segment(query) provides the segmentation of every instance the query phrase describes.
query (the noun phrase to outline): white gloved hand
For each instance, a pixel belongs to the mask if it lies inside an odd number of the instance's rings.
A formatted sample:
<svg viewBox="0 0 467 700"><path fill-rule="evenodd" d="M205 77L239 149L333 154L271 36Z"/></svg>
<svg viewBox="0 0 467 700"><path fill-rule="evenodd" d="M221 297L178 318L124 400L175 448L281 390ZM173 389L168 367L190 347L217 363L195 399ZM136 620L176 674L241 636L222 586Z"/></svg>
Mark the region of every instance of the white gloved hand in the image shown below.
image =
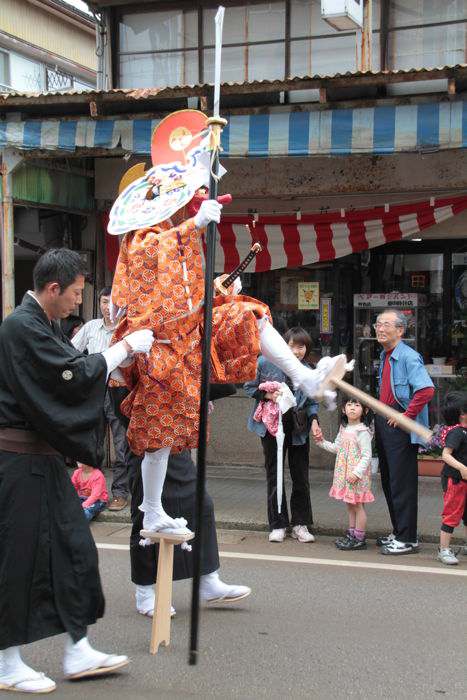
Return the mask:
<svg viewBox="0 0 467 700"><path fill-rule="evenodd" d="M355 363L355 359L353 359L346 363L345 368L346 372L352 372L354 369Z"/></svg>
<svg viewBox="0 0 467 700"><path fill-rule="evenodd" d="M194 218L195 225L198 229L206 227L212 220L219 224L221 215L222 205L215 200L204 200L202 203L198 212Z"/></svg>
<svg viewBox="0 0 467 700"><path fill-rule="evenodd" d="M154 336L152 331L148 329L141 329L143 330L138 330L126 336L125 336L124 340L129 344L134 352L139 352L148 353L154 341Z"/></svg>

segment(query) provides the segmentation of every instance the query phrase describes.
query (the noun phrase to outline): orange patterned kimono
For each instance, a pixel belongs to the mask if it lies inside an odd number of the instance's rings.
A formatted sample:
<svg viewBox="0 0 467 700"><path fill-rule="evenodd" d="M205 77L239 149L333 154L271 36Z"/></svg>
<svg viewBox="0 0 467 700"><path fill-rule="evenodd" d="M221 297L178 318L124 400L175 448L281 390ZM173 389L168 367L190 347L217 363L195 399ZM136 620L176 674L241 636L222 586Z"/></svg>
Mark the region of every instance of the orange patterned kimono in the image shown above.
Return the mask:
<svg viewBox="0 0 467 700"><path fill-rule="evenodd" d="M164 447L171 447L173 451L197 447L199 413L204 282L200 236L192 218L172 229L168 222L126 234L122 242L112 289L112 302L120 307L127 307L126 317L121 320L114 334L114 343L135 330L149 328L154 331L155 340L149 356L138 354L132 367L123 371L130 393L122 404L122 412L129 417L128 439L132 451L138 454ZM268 307L257 300L244 296L215 297L213 315L213 338L211 354L212 382L240 383L254 378L259 347L259 333L256 319L269 314Z"/></svg>

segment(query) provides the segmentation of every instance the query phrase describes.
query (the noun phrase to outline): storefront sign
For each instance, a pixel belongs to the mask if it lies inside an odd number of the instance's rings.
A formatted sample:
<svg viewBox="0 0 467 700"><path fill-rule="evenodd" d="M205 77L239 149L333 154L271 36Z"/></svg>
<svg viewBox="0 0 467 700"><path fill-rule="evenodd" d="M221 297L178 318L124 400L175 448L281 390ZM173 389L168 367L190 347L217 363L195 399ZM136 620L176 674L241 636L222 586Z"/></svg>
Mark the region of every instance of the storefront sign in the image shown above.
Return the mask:
<svg viewBox="0 0 467 700"><path fill-rule="evenodd" d="M331 320L332 316L332 298L322 298L320 302L320 334L332 334L332 324Z"/></svg>
<svg viewBox="0 0 467 700"><path fill-rule="evenodd" d="M426 296L414 293L395 293L367 294L354 294L354 308L382 308L386 307L403 308L414 308L426 305Z"/></svg>
<svg viewBox="0 0 467 700"><path fill-rule="evenodd" d="M319 309L319 282L298 282L298 310L315 310Z"/></svg>

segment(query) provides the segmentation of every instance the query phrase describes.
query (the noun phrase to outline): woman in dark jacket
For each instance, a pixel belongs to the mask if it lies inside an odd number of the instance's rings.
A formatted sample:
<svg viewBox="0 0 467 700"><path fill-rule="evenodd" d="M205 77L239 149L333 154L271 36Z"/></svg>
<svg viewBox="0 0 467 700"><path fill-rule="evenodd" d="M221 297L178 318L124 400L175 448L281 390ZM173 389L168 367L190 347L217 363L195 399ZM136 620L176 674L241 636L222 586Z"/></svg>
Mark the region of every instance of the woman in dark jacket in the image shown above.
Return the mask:
<svg viewBox="0 0 467 700"><path fill-rule="evenodd" d="M314 537L307 528L313 524L309 480L309 432L318 428L318 404L307 397L299 390L294 390L285 374L270 362L260 355L255 380L246 383L244 387L247 393L256 401L248 421L248 429L260 436L264 453L267 482L267 499L268 519L270 528L269 541L280 542L284 540L287 526L292 525L292 537L301 542L314 542ZM290 500L291 520L289 521L285 488L283 492L281 513L278 512L277 499L277 444L275 436L269 433L264 423L253 418L260 401L275 401L277 397L275 393L267 393L258 388L266 381L286 382L293 392L297 405L283 415L284 443L284 459L287 452L290 473L292 481L292 491ZM294 327L285 333L284 338L298 359L304 363L311 349L311 337L302 327Z"/></svg>

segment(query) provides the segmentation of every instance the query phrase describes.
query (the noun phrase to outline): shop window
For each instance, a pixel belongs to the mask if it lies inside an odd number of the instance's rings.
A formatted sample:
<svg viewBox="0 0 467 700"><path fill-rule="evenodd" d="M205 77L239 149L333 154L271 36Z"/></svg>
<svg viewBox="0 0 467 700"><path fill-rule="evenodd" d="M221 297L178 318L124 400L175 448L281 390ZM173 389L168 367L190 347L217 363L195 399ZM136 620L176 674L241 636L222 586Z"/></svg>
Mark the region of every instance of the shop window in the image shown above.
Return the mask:
<svg viewBox="0 0 467 700"><path fill-rule="evenodd" d="M64 90L70 90L73 86L73 78L70 74L60 71L57 67L53 68L48 66L46 68L46 89L48 92Z"/></svg>
<svg viewBox="0 0 467 700"><path fill-rule="evenodd" d="M7 52L0 51L0 88L5 89L10 89L10 79L9 60L9 56Z"/></svg>
<svg viewBox="0 0 467 700"><path fill-rule="evenodd" d="M280 2L254 4L228 8L228 22L224 24L223 45L223 80L240 82L256 80L285 78L285 2ZM203 81L212 81L214 54L214 23L215 9L205 9L203 13L204 70Z"/></svg>
<svg viewBox="0 0 467 700"><path fill-rule="evenodd" d="M198 72L197 52L170 52L164 53L120 56L120 87L124 88L141 87L158 87L194 84L198 82L197 76Z"/></svg>
<svg viewBox="0 0 467 700"><path fill-rule="evenodd" d="M147 12L122 15L119 27L119 62L120 74L119 83L120 87L159 87L199 83L198 68L198 52L197 11L174 10L170 11Z"/></svg>
<svg viewBox="0 0 467 700"><path fill-rule="evenodd" d="M38 62L27 58L11 51L10 56L10 75L11 85L14 90L26 92L42 92L46 89L45 66Z"/></svg>
<svg viewBox="0 0 467 700"><path fill-rule="evenodd" d="M436 0L415 0L409 3L391 0L389 10L390 27L389 32L389 66L394 69L427 68L463 63L465 59L467 14L467 3L463 0L451 0L447 2L440 2Z"/></svg>
<svg viewBox="0 0 467 700"><path fill-rule="evenodd" d="M391 67L395 69L406 69L426 67L430 68L456 64L464 62L466 24L455 24L393 31L389 35L389 62Z"/></svg>
<svg viewBox="0 0 467 700"><path fill-rule="evenodd" d="M467 382L467 253L454 253L452 256L452 329L451 334L453 353L458 363L458 371L461 375L463 379Z"/></svg>
<svg viewBox="0 0 467 700"><path fill-rule="evenodd" d="M391 23L394 26L404 26L446 21L455 21L461 19L467 19L467 8L465 0L450 0L443 2L439 0L413 0L410 2L401 2L401 0L389 0Z"/></svg>

